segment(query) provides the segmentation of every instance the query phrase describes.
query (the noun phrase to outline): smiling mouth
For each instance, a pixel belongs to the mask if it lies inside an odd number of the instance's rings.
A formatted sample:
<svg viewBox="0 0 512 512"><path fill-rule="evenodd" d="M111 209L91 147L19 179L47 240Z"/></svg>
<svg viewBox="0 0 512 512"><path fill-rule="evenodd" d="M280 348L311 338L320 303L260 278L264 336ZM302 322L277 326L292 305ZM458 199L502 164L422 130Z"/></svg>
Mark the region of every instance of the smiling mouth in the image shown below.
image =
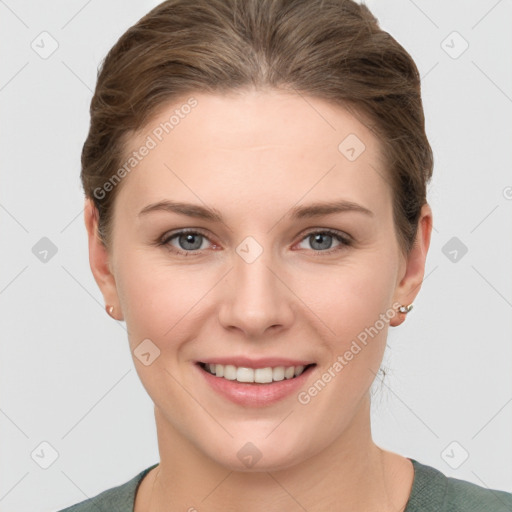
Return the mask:
<svg viewBox="0 0 512 512"><path fill-rule="evenodd" d="M310 368L316 366L315 363L304 366L290 366L286 367L282 366L259 368L256 369L231 365L214 364L199 362L198 365L206 372L214 376L228 380L251 384L268 384L285 380L292 380L301 375Z"/></svg>

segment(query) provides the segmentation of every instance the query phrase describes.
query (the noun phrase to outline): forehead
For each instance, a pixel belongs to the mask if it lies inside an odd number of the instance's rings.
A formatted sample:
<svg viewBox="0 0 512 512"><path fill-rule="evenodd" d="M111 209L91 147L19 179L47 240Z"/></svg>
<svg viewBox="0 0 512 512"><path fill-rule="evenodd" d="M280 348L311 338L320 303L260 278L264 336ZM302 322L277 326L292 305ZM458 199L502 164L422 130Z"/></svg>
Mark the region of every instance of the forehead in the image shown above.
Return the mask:
<svg viewBox="0 0 512 512"><path fill-rule="evenodd" d="M227 206L225 197L230 197L232 205L244 206L253 212L265 204L281 204L289 206L303 200L344 198L383 210L389 209L390 191L379 142L375 134L347 110L313 97L275 91L252 91L236 94L193 94L163 106L141 131L129 139L127 159L133 151L138 152L137 161L124 180L119 195L139 205L169 197L195 201L199 198Z"/></svg>

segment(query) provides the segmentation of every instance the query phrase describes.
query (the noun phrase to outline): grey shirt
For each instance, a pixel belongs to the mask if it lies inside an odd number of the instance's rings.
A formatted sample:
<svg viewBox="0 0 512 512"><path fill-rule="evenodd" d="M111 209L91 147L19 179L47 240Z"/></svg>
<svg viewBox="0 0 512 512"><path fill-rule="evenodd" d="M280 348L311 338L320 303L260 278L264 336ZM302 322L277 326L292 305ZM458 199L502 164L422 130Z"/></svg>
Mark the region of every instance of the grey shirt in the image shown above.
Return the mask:
<svg viewBox="0 0 512 512"><path fill-rule="evenodd" d="M404 512L512 512L512 493L490 489L465 481L446 476L438 470L430 466L424 465L413 459L410 459L414 468L414 478L411 493ZM127 482L119 486L104 491L96 496L64 509L58 512L133 512L136 492L139 484L147 473L159 464L157 463L144 470Z"/></svg>

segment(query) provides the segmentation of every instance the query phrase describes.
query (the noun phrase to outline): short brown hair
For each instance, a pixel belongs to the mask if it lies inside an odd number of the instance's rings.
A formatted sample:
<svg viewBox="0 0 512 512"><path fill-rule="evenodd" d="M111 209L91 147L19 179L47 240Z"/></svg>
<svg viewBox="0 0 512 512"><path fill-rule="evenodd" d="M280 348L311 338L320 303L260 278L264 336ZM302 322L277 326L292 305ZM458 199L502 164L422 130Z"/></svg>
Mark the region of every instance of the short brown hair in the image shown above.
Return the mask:
<svg viewBox="0 0 512 512"><path fill-rule="evenodd" d="M313 96L347 108L361 116L380 140L393 193L393 214L400 248L407 254L412 247L416 236L421 207L426 203L426 186L432 175L433 155L426 135L418 69L408 52L391 36L380 28L377 20L366 6L350 0L167 0L157 6L124 33L106 56L98 72L97 84L90 108L91 121L88 136L83 146L81 178L86 196L93 200L99 214L99 236L108 247L111 231L112 207L119 187L112 187L108 194L95 194L118 170L125 156L126 142L164 105L184 95L196 92L223 93L251 88L274 88Z"/></svg>

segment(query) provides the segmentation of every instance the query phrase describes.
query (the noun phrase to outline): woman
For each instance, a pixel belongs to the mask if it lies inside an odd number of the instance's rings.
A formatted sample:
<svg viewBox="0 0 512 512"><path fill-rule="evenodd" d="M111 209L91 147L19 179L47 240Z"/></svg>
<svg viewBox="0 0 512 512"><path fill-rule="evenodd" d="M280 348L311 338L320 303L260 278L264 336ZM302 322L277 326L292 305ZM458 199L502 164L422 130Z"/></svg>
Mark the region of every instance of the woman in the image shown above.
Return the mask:
<svg viewBox="0 0 512 512"><path fill-rule="evenodd" d="M425 133L418 70L408 53L383 30L365 6L343 0L169 0L156 7L122 36L104 60L91 106L91 126L81 157L91 269L113 319L126 321L135 368L155 406L160 461L124 484L65 510L212 511L497 511L512 511L512 495L447 477L433 468L375 445L370 426L370 388L381 365L389 327L403 323L422 284L433 216L426 199L426 186L432 174L433 155Z"/></svg>

